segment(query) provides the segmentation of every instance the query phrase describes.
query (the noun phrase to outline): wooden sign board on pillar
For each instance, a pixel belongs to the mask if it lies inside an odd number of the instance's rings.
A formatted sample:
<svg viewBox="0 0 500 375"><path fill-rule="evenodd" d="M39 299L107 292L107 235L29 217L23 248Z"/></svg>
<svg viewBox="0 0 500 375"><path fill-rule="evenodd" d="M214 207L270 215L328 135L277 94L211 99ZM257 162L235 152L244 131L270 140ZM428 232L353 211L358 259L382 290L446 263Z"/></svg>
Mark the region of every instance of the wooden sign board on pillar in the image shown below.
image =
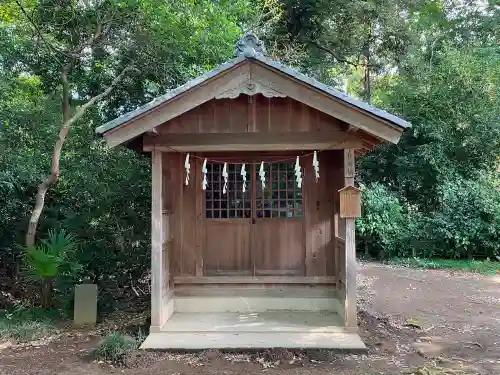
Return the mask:
<svg viewBox="0 0 500 375"><path fill-rule="evenodd" d="M351 185L349 185L339 190L340 200L340 218L356 218L361 216L361 190Z"/></svg>

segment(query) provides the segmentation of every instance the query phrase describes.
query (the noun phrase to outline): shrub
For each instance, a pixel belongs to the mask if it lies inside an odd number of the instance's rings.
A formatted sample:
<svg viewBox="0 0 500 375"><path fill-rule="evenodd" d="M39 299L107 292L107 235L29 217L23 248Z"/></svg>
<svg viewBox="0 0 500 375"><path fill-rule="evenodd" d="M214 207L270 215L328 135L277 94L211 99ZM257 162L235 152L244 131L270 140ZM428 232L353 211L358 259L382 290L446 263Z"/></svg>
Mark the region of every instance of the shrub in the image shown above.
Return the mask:
<svg viewBox="0 0 500 375"><path fill-rule="evenodd" d="M118 332L114 332L109 334L99 342L96 349L96 353L97 357L107 361L111 361L116 362L121 361L125 355L134 351L138 348L138 344L137 340L133 337L122 334Z"/></svg>
<svg viewBox="0 0 500 375"><path fill-rule="evenodd" d="M80 267L73 259L78 246L76 239L72 234L67 234L64 230L56 231L49 230L48 240L44 240L37 246L28 247L24 249L24 257L25 261L24 274L27 279L35 282L39 282L41 288L40 293L41 307L45 308L49 308L52 304L53 284L56 279L61 277L65 273L74 273Z"/></svg>
<svg viewBox="0 0 500 375"><path fill-rule="evenodd" d="M488 257L493 258L500 253L500 192L492 181L484 177L477 180L453 179L439 187L439 206L437 210L429 215L421 232L425 237L423 242L427 245L421 254L426 257L467 258L472 259L473 256L484 258Z"/></svg>
<svg viewBox="0 0 500 375"><path fill-rule="evenodd" d="M386 187L378 183L374 183L365 187L362 197L363 208L362 215L356 222L356 227L359 235L358 240L368 248L371 255L383 257L407 256L410 248L410 233L412 225L411 218L395 195L390 192Z"/></svg>
<svg viewBox="0 0 500 375"><path fill-rule="evenodd" d="M495 258L500 252L500 191L494 178L483 176L475 180L468 180L455 176L437 187L436 204L432 212L420 212L403 205L400 199L381 184L373 183L367 186L363 194L363 216L356 221L359 241L368 248L371 254L381 258L418 256L424 258L432 258L436 257L457 259L464 258Z"/></svg>

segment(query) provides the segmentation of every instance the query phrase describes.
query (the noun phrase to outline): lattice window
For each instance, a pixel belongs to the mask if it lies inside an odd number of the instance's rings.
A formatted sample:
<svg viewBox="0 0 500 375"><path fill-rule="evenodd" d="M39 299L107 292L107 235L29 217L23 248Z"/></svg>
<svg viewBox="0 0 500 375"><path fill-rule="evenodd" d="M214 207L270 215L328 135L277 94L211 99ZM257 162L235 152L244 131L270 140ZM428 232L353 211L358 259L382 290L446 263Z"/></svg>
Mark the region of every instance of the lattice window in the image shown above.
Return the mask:
<svg viewBox="0 0 500 375"><path fill-rule="evenodd" d="M265 164L266 178L266 188L262 190L257 170L256 178L258 182L256 188L256 213L257 218L276 218L299 217L303 217L302 202L302 190L298 188L295 178L294 164L281 164Z"/></svg>
<svg viewBox="0 0 500 375"><path fill-rule="evenodd" d="M206 218L251 218L251 181L248 165L247 168L247 188L245 193L242 192L241 164L227 164L228 176L227 193L223 195L223 189L224 181L222 176L223 164L207 164L207 181L208 185L205 193L206 211L205 209Z"/></svg>

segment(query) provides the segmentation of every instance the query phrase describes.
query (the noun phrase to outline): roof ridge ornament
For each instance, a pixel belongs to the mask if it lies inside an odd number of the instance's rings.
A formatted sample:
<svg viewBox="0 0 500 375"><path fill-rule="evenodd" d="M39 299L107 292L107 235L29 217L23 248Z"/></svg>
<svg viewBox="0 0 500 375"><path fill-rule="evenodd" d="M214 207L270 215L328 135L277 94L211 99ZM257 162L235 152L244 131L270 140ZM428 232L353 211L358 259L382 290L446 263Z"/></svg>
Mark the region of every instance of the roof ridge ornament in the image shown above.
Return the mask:
<svg viewBox="0 0 500 375"><path fill-rule="evenodd" d="M266 51L263 43L255 34L251 33L245 33L240 39L236 45L235 54L237 58L242 55L248 58L259 56L266 56Z"/></svg>

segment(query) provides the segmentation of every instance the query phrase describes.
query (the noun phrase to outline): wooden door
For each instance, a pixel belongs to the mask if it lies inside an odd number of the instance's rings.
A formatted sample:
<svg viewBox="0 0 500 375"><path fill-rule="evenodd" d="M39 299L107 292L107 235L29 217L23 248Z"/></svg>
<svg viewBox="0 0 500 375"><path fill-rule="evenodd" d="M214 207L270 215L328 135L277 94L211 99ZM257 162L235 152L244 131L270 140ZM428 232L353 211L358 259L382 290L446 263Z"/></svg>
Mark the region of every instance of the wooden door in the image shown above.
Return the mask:
<svg viewBox="0 0 500 375"><path fill-rule="evenodd" d="M302 190L297 187L294 169L294 164L274 163L265 165L266 177L266 184L264 190L256 173L253 174L256 180L255 187L255 207L253 211L255 222L253 233L252 248L255 260L255 276L263 275L300 276L305 275L305 248Z"/></svg>
<svg viewBox="0 0 500 375"><path fill-rule="evenodd" d="M247 171L247 187L244 193L242 187L241 164L228 164L228 181L225 195L223 191L224 183L222 176L223 164L209 164L207 168L207 179L208 185L205 194L205 234L203 250L204 268L204 276L253 276L253 260L251 252L252 214L252 187L251 174Z"/></svg>

